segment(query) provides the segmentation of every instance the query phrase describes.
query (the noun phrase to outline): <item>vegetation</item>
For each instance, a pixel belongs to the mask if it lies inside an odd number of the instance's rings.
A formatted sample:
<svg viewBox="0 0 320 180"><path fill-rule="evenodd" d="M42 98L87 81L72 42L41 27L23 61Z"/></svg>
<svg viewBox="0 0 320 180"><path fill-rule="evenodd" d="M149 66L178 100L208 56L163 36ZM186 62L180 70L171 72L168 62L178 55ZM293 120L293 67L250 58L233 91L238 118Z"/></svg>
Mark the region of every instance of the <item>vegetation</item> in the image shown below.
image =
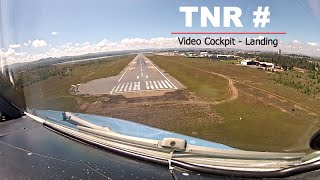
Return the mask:
<svg viewBox="0 0 320 180"><path fill-rule="evenodd" d="M275 82L295 89L305 94L310 95L314 98L315 98L319 97L320 89L320 72L318 71L311 71L303 73L295 71L288 71L284 72L277 72L269 75L271 79L275 81Z"/></svg>
<svg viewBox="0 0 320 180"><path fill-rule="evenodd" d="M287 56L281 55L275 54L277 55L272 54L268 53L270 54L264 53L266 54L261 54L257 60L262 61L270 62L275 64L275 65L280 67L284 69L285 70L291 70L295 67L297 68L301 68L306 70L313 71L319 70L320 65L315 60L315 59L304 57Z"/></svg>
<svg viewBox="0 0 320 180"><path fill-rule="evenodd" d="M281 73L269 73L259 70L211 60L204 58L189 58L149 55L148 57L161 68L174 77L188 88L183 91L193 94L197 97L189 104L184 100L185 105L178 102L156 106L148 105L141 105L145 110L134 111L137 105L121 104L123 108L119 108L119 112L127 115L136 114L141 118L147 117L148 108L155 110L149 115L159 119L157 123L146 118L145 124L184 134L225 144L237 148L248 150L271 151L299 151L307 149L307 143L312 135L318 130L320 121L319 116L320 102L315 99L320 91L313 92L319 85L319 73L314 71L303 73L288 71ZM23 87L28 107L31 108L81 112L80 105L97 101L97 97L75 96L69 93L71 85L87 82L91 80L118 75L135 56L124 56L126 57L110 58L98 61L53 65L27 71L15 75L17 87ZM239 94L238 98L222 103L215 103L230 98L230 83L227 79L231 79ZM308 86L311 90L303 89ZM106 105L106 102L100 104Z"/></svg>
<svg viewBox="0 0 320 180"><path fill-rule="evenodd" d="M188 123L172 124L169 130L218 142L239 148L248 150L271 151L298 151L309 148L306 145L310 137L318 130L320 118L318 110L320 103L306 95L291 88L281 85L275 85L274 82L265 71L228 64L221 62L213 61L203 58L190 58L158 56L148 56L154 62L161 68L172 75L186 86L188 90L196 94L206 103L214 102L217 98L216 94L208 92L228 92L226 85L226 81L222 84L220 77L210 75L210 72L218 73L226 76L232 79L239 93L239 97L234 100L219 104L211 104L212 109L212 113L216 113L219 120L196 125ZM203 92L203 83L210 86ZM203 70L209 73L199 73ZM179 117L174 118L179 120ZM191 109L185 111L192 111Z"/></svg>
<svg viewBox="0 0 320 180"><path fill-rule="evenodd" d="M78 97L70 94L70 90L71 86L80 83L84 83L95 79L108 77L117 75L125 68L128 63L132 60L133 56L126 56L120 57L109 58L97 61L82 62L75 64L67 64L55 65L21 73L17 80L17 84L24 86L24 90L28 108L60 110L76 111L80 111L78 104L83 101L94 101L95 97Z"/></svg>

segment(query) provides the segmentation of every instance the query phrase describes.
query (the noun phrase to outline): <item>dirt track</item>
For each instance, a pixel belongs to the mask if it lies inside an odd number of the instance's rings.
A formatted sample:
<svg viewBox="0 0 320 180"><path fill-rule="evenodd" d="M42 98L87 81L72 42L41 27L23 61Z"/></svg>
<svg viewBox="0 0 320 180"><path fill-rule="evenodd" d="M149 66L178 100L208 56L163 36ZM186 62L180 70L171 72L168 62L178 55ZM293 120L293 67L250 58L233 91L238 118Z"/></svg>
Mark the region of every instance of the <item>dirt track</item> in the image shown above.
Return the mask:
<svg viewBox="0 0 320 180"><path fill-rule="evenodd" d="M233 80L229 77L225 75L219 73L208 71L198 68L188 65L182 63L176 62L177 63L187 67L191 68L204 72L218 76L228 80L229 89L230 93L230 97L224 100L213 102L213 104L219 104L229 102L237 99L239 95L238 96L238 91L236 87L234 85L234 80ZM170 61L172 60L167 60ZM171 61L174 62L176 61Z"/></svg>
<svg viewBox="0 0 320 180"><path fill-rule="evenodd" d="M274 97L278 100L281 101L286 100L284 101L288 101L300 106L301 107L309 114L316 114L317 110L313 108L302 104L295 101L276 94L270 92L265 90L251 85L238 80L231 79L231 78L225 75L218 73L210 71L205 70L188 65L174 61L170 60L168 60L190 68L191 68L204 72L211 74L227 79L229 83L228 82L229 85L230 97L226 99L221 101L213 102L213 104L219 104L229 102L237 99L239 95L238 92L237 88L234 85L235 82L255 89ZM278 106L273 106L276 108L284 112L286 112L284 109Z"/></svg>

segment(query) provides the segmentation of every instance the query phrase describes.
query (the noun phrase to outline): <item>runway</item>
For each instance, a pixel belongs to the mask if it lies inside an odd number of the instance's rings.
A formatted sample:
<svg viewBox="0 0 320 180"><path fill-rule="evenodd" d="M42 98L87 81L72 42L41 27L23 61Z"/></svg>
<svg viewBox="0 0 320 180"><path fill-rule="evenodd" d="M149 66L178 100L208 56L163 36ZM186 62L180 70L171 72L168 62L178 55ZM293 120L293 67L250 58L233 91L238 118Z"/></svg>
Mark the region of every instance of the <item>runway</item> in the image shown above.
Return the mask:
<svg viewBox="0 0 320 180"><path fill-rule="evenodd" d="M138 54L126 67L121 73L117 76L95 80L82 85L78 88L81 93L90 94L106 94L115 95L123 93L130 93L160 91L172 91L180 89L183 85L176 80L154 64L153 62L142 54Z"/></svg>

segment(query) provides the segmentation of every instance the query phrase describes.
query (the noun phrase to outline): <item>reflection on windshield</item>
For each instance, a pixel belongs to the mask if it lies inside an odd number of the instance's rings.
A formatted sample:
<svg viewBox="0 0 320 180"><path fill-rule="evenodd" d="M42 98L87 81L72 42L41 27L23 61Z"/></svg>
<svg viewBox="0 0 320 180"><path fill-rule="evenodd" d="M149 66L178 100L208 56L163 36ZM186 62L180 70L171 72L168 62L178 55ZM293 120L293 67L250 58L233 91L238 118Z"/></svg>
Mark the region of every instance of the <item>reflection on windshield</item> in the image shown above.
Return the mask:
<svg viewBox="0 0 320 180"><path fill-rule="evenodd" d="M9 73L0 74L0 96L4 97L15 105L22 109L25 109L26 107L24 94L23 89L21 86L18 86L13 83L12 84L14 77L13 78L13 73L11 70L10 74L8 71L5 71ZM12 81L9 80L11 79Z"/></svg>
<svg viewBox="0 0 320 180"><path fill-rule="evenodd" d="M310 40L318 41L319 23L314 19L303 16L310 13L295 3L288 3L293 17L302 24L307 23L311 36L303 40L305 29L299 29L293 33L290 25L282 27L284 31L288 31L287 36L267 34L269 39L279 39L277 46L245 46L243 42L231 48L218 46L180 46L176 35L166 33L173 31L169 24L178 26L181 21L176 19L182 14L172 14L159 11L160 15L155 21L145 14L155 15L151 7L168 9L160 3L145 3L149 6L138 3L100 2L91 3L77 2L56 5L51 2L45 2L34 6L22 1L16 6L4 8L4 5L14 5L15 0L1 5L2 14L8 13L2 17L1 37L3 41L0 48L1 61L0 68L7 69L0 77L0 93L25 108L24 99L28 110L35 112L67 112L80 113L84 116L98 115L107 119L99 119L99 123L105 121L109 125L121 119L127 121L126 133L131 134L144 132L150 127L164 130L172 133L158 135L154 130L150 135L157 139L161 139L165 136L187 136L201 142L221 144L221 146L245 150L289 152L311 152L308 144L311 136L319 130L320 104L320 54L320 45ZM257 42L266 38L252 34L247 37L235 35L238 41L249 39ZM244 32L258 31L257 29L245 27ZM142 124L145 129L135 129L135 124ZM206 37L193 35L203 41ZM20 95L11 94L12 90L17 91ZM253 3L248 1L247 5L251 8ZM6 32L10 38L3 38ZM311 20L306 23L303 18ZM177 4L172 3L175 9ZM122 16L124 10L127 14ZM55 117L48 120L54 121Z"/></svg>

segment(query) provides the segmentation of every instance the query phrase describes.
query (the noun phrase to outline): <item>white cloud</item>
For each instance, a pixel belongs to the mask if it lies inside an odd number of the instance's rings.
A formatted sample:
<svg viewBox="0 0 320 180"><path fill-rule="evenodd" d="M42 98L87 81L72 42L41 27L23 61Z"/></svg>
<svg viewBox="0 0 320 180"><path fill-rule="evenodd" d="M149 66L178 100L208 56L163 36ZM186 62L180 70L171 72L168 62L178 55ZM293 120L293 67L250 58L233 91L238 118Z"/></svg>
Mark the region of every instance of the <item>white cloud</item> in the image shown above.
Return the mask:
<svg viewBox="0 0 320 180"><path fill-rule="evenodd" d="M308 42L307 44L311 46L318 46L318 44L313 42Z"/></svg>
<svg viewBox="0 0 320 180"><path fill-rule="evenodd" d="M27 41L29 42L24 43L25 46L29 46L31 44L31 40Z"/></svg>
<svg viewBox="0 0 320 180"><path fill-rule="evenodd" d="M18 44L13 44L8 47L14 49L17 48L18 48L22 45Z"/></svg>
<svg viewBox="0 0 320 180"><path fill-rule="evenodd" d="M65 44L60 46L62 48L67 48L71 47L72 43L73 42L69 42Z"/></svg>
<svg viewBox="0 0 320 180"><path fill-rule="evenodd" d="M37 40L39 39L35 40L32 42L32 46L38 48L39 47L43 47L47 46L47 45L46 41L42 40Z"/></svg>
<svg viewBox="0 0 320 180"><path fill-rule="evenodd" d="M58 32L51 32L51 35L58 35L60 33Z"/></svg>
<svg viewBox="0 0 320 180"><path fill-rule="evenodd" d="M122 40L118 42L114 42L104 39L96 43L92 43L87 42L81 43L75 43L69 42L63 45L50 48L47 52L43 53L36 53L32 50L31 53L22 52L10 47L7 51L5 50L0 51L1 56L5 57L6 61L10 64L18 62L26 62L38 60L43 58L52 57L73 56L86 54L91 53L105 52L127 50L151 49L172 48L197 48L201 47L220 48L224 48L221 46L181 46L178 42L177 38L168 38L161 37L157 38L148 39L136 38L127 38ZM271 51L275 52L279 49L281 49L283 53L289 53L304 54L312 56L316 56L320 57L320 46L316 43L313 42L305 43L299 41L295 40L291 42L279 42L279 47L267 46L247 46L246 47L244 43L235 45L230 48L244 49L248 50ZM34 47L43 47L48 44L43 40L36 40L32 42L27 42ZM238 38L243 40L244 42L244 38Z"/></svg>
<svg viewBox="0 0 320 180"><path fill-rule="evenodd" d="M293 40L292 42L296 44L297 44L301 43L297 40Z"/></svg>
<svg viewBox="0 0 320 180"><path fill-rule="evenodd" d="M108 43L108 40L104 39L98 43L97 44L96 46L98 47L102 47L108 45L109 41Z"/></svg>
<svg viewBox="0 0 320 180"><path fill-rule="evenodd" d="M91 44L88 42L83 42L85 43L81 44L85 46Z"/></svg>

